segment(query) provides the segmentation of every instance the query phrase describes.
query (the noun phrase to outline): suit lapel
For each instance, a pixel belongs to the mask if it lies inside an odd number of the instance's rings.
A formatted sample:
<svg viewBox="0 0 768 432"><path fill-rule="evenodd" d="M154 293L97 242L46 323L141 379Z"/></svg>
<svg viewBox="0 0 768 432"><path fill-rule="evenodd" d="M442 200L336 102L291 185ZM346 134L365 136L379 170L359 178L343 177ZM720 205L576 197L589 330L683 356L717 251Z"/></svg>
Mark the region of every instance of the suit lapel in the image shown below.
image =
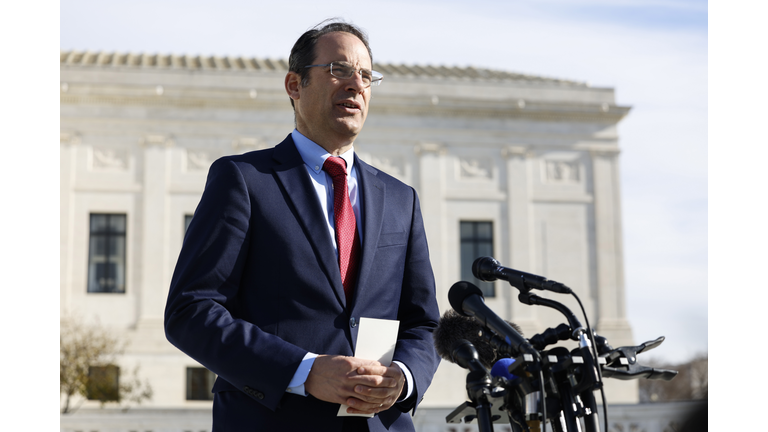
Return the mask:
<svg viewBox="0 0 768 432"><path fill-rule="evenodd" d="M355 299L372 294L367 292L365 288L373 266L381 230L384 213L385 185L377 176L379 171L362 161L355 154L355 160L362 197L363 210L362 215L363 219L362 252L358 280L355 292ZM355 300L353 304L359 304L359 300Z"/></svg>
<svg viewBox="0 0 768 432"><path fill-rule="evenodd" d="M346 306L346 301L336 256L324 216L315 191L308 176L302 159L289 135L284 141L275 147L273 158L276 162L274 172L286 191L287 198L296 210L297 217L302 225L306 236L313 248L323 270L326 274L340 303Z"/></svg>

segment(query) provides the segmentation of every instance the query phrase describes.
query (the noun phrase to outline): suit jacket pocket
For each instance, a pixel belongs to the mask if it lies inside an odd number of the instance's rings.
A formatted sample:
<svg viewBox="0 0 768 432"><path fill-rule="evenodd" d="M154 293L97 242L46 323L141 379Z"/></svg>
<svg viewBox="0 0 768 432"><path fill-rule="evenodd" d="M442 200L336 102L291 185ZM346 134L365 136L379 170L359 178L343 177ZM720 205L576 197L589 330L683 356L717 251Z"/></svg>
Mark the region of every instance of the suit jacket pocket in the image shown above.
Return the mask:
<svg viewBox="0 0 768 432"><path fill-rule="evenodd" d="M378 244L378 248L403 245L407 244L407 232L394 232L392 233L384 233L380 234Z"/></svg>

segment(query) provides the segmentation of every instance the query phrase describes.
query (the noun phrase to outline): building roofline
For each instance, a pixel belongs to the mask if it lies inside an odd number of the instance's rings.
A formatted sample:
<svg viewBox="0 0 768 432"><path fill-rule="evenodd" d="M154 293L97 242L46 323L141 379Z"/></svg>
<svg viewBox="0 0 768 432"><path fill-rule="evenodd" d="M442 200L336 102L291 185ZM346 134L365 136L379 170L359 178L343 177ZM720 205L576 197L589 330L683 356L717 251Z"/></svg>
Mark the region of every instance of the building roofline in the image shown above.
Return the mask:
<svg viewBox="0 0 768 432"><path fill-rule="evenodd" d="M131 53L95 51L60 50L60 66L67 67L134 68L139 69L207 71L264 73L273 72L288 72L288 62L284 59L232 56L215 56ZM373 68L386 76L481 81L517 81L573 87L590 87L586 82L568 80L469 66L465 67L436 65L414 65L374 62Z"/></svg>

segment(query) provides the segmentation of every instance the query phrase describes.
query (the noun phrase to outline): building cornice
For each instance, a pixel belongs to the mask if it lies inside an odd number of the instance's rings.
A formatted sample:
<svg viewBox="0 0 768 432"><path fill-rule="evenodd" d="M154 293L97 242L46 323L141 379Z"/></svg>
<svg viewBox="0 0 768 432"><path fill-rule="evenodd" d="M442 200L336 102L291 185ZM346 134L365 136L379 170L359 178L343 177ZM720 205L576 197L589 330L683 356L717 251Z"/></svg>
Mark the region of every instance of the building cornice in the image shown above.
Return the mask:
<svg viewBox="0 0 768 432"><path fill-rule="evenodd" d="M127 53L96 51L70 51L60 51L60 64L62 68L140 69L162 71L208 71L255 74L280 72L284 73L288 71L288 62L284 59L274 59L253 57L169 55L138 53ZM583 88L590 87L587 83L583 82L469 66L464 67L439 65L412 65L374 62L373 68L388 77L411 78L425 78L433 80L448 80L539 83L548 85Z"/></svg>
<svg viewBox="0 0 768 432"><path fill-rule="evenodd" d="M424 97L378 97L371 106L370 113L374 115L411 115L445 117L473 117L519 119L542 121L563 121L616 123L626 116L631 108L615 105L588 103L577 104L573 103L529 102L522 106L516 101L493 101L470 99L450 99L443 97L437 105L424 102ZM89 93L81 94L60 93L60 101L62 105L97 105L142 106L195 109L211 108L249 110L275 109L275 102L282 104L286 110L291 110L286 96L281 94L269 94L263 90L258 98L250 98L247 92L243 91L220 97L178 96L163 94L146 95Z"/></svg>
<svg viewBox="0 0 768 432"><path fill-rule="evenodd" d="M86 73L64 76L60 91L61 105L136 106L198 109L270 110L291 110L284 89L276 84L275 77L287 72L287 62L283 60L235 57L215 57L77 52L61 51L61 71ZM485 69L436 66L410 66L391 64L374 64L396 86L374 90L375 98L370 110L373 115L510 119L552 122L592 122L614 125L626 116L631 108L614 104L612 94L601 94L604 89L593 89L581 83ZM562 98L553 97L551 91L547 99L539 99L527 89L541 86L556 88ZM222 74L235 79L211 80L204 76L208 73Z"/></svg>

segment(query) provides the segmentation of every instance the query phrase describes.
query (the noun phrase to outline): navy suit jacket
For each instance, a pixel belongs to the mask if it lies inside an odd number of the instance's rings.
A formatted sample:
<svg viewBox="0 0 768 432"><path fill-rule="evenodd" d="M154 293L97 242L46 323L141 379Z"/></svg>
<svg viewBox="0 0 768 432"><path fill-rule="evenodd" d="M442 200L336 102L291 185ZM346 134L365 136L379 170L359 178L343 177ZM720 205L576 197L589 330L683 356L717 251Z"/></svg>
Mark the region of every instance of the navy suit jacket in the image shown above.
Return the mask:
<svg viewBox="0 0 768 432"><path fill-rule="evenodd" d="M355 158L362 198L362 252L358 281L351 304L346 304L338 264L324 215L302 159L290 136L274 148L221 158L212 164L202 198L188 229L171 284L165 315L165 328L168 341L218 375L214 388L214 431L262 430L297 431L341 431L342 418L336 416L339 405L285 392L288 384L307 352L353 356L360 317L399 320L401 324L393 359L403 362L411 370L415 386L411 397L367 421L370 431L414 430L408 411L414 410L428 387L440 361L433 346L432 333L439 319L434 282L418 198L414 189Z"/></svg>

